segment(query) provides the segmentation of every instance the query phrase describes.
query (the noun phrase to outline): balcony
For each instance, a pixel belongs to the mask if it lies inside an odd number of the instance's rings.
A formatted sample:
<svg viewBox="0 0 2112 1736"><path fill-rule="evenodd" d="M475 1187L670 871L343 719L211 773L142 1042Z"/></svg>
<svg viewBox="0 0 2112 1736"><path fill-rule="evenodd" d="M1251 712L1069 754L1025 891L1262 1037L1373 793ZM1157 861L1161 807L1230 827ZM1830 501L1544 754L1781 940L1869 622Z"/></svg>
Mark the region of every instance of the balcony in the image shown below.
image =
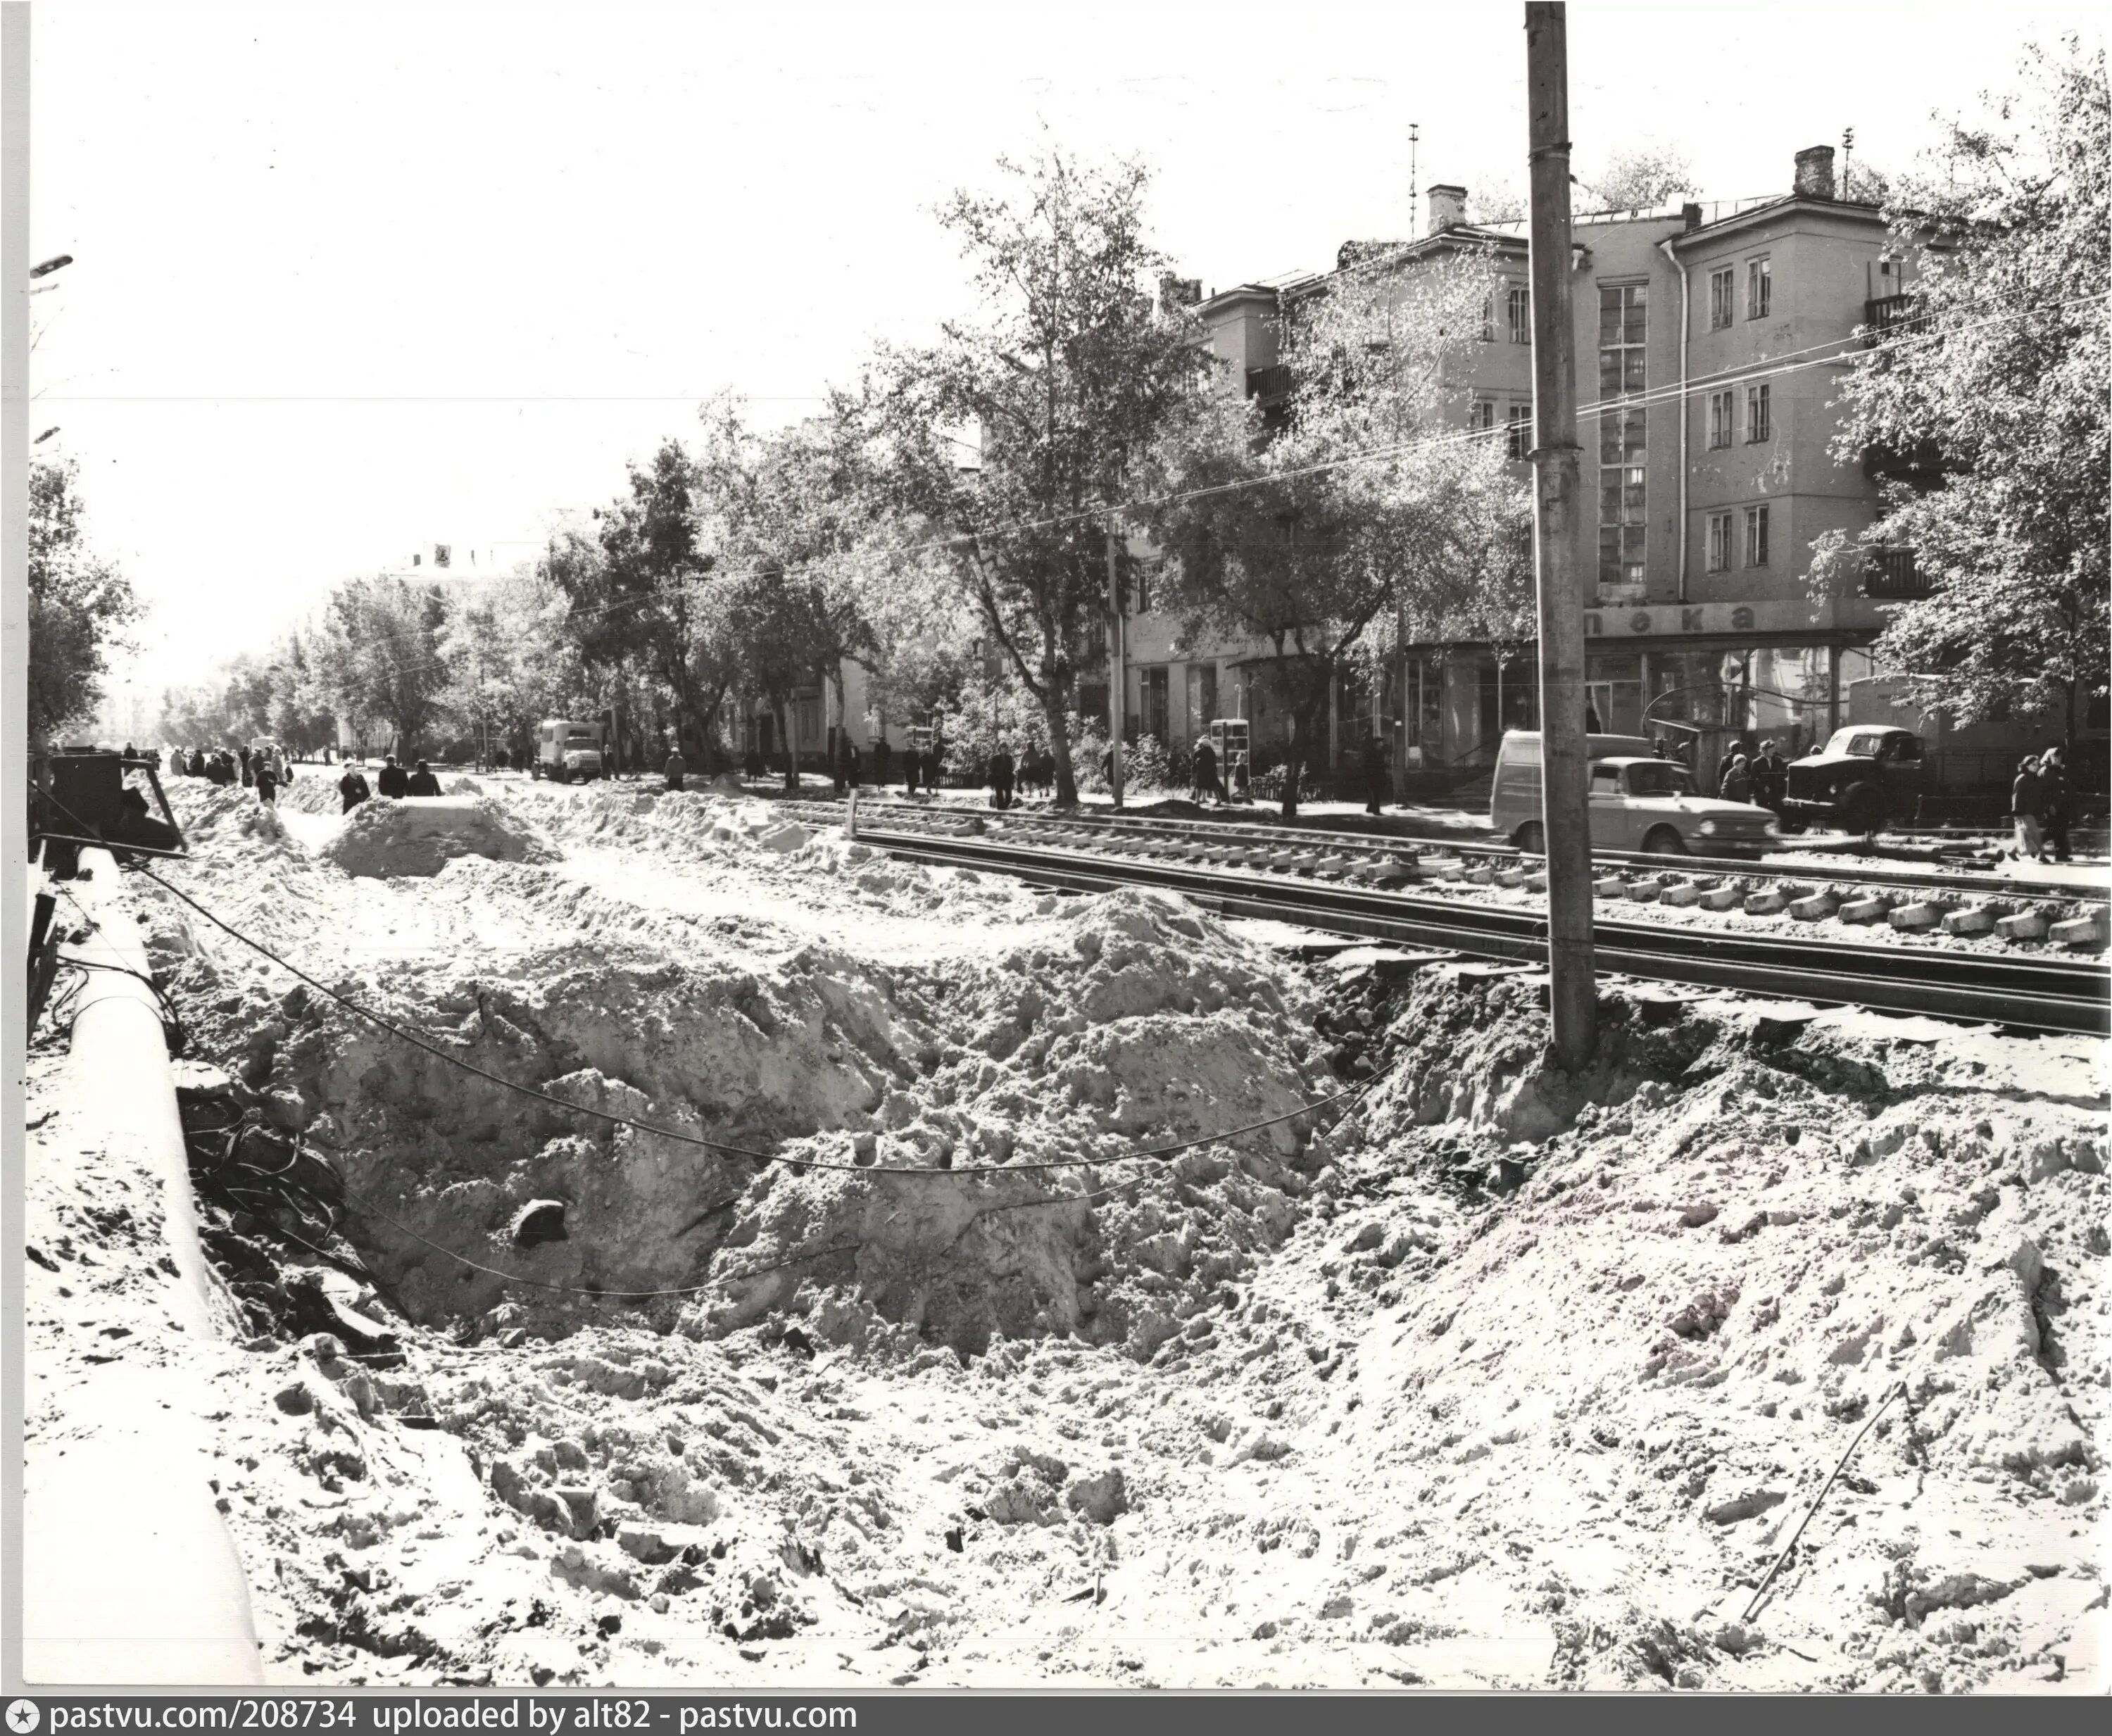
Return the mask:
<svg viewBox="0 0 2112 1736"><path fill-rule="evenodd" d="M1928 317L1917 311L1918 298L1909 292L1868 299L1865 305L1864 337L1868 344L1925 329Z"/></svg>
<svg viewBox="0 0 2112 1736"><path fill-rule="evenodd" d="M1290 367L1285 363L1267 367L1248 370L1246 375L1247 395L1267 400L1280 399L1290 394L1292 385Z"/></svg>
<svg viewBox="0 0 2112 1736"><path fill-rule="evenodd" d="M1902 600L1927 597L1932 590L1928 577L1916 568L1912 549L1887 549L1875 551L1865 572L1864 595L1876 600Z"/></svg>

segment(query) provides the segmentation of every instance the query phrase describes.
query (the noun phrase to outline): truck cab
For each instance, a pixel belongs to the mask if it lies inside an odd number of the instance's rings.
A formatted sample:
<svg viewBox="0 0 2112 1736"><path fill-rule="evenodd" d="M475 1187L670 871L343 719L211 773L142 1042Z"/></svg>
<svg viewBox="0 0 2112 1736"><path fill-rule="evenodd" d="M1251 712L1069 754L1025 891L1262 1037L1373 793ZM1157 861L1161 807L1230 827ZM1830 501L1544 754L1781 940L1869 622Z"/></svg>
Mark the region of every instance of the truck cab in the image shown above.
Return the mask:
<svg viewBox="0 0 2112 1736"><path fill-rule="evenodd" d="M538 726L536 753L530 777L567 783L608 776L603 750L603 727L599 722L571 720L545 720Z"/></svg>
<svg viewBox="0 0 2112 1736"><path fill-rule="evenodd" d="M1788 768L1784 809L1786 817L1810 826L1867 836L1888 822L1911 822L1928 785L1929 756L1921 736L1900 727L1861 724L1838 728L1821 750L1792 763Z"/></svg>

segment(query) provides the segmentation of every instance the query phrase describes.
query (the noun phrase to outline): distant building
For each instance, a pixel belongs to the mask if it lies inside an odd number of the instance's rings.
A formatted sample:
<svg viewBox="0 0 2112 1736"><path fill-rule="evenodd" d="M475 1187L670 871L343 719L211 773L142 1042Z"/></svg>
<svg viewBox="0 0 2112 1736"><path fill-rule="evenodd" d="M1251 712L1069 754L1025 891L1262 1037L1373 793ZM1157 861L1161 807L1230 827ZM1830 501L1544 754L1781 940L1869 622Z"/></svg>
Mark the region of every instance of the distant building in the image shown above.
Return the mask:
<svg viewBox="0 0 2112 1736"><path fill-rule="evenodd" d="M1905 288L1878 207L1836 198L1831 148L1797 153L1792 190L1779 197L1659 211L1585 214L1575 219L1573 289L1584 501L1594 520L1584 574L1588 687L1602 727L1627 733L1684 722L1714 740L1749 728L1800 748L1841 718L1845 684L1873 672L1866 653L1888 599L1915 593L1918 582L1904 554L1873 570L1863 595L1815 606L1806 595L1811 542L1827 530L1864 531L1879 511L1876 479L1830 455L1840 378L1868 330L1883 327ZM1268 419L1278 419L1292 384L1277 345L1281 321L1345 270L1402 271L1468 246L1487 253L1499 276L1473 354L1453 384L1467 423L1501 442L1524 477L1531 442L1532 326L1524 226L1467 224L1463 187L1431 188L1426 235L1409 243L1345 243L1334 273L1277 287L1245 284L1199 303L1213 349L1240 373ZM1536 661L1528 642L1504 659L1485 643L1413 645L1382 693L1339 696L1330 722L1335 754L1348 753L1372 717L1399 718L1427 763L1486 765L1502 730L1536 722ZM1267 647L1182 644L1178 623L1145 607L1129 629L1128 715L1176 742L1192 740L1214 711L1255 718L1258 744L1281 730L1268 713Z"/></svg>

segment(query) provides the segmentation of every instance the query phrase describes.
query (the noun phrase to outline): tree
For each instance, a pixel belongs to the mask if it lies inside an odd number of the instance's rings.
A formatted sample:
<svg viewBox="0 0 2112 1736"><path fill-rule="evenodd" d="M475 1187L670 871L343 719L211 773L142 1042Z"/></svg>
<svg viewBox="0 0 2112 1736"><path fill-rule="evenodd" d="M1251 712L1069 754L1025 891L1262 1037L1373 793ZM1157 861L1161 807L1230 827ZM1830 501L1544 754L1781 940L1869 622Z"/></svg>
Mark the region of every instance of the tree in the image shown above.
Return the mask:
<svg viewBox="0 0 2112 1736"><path fill-rule="evenodd" d="M1696 194L1698 190L1691 165L1684 153L1676 148L1649 146L1617 150L1609 160L1606 168L1592 181L1581 185L1607 211L1648 210Z"/></svg>
<svg viewBox="0 0 2112 1736"><path fill-rule="evenodd" d="M29 481L27 730L31 742L43 741L93 711L101 696L112 650L128 645L127 631L140 617L141 608L128 581L114 565L93 557L85 547L76 467L70 462L33 463Z"/></svg>
<svg viewBox="0 0 2112 1736"><path fill-rule="evenodd" d="M1476 249L1432 260L1374 262L1338 276L1287 318L1283 350L1294 383L1288 426L1268 441L1241 383L1224 376L1160 445L1168 504L1156 514L1155 531L1171 556L1171 597L1197 631L1262 640L1274 649L1274 680L1291 722L1282 809L1293 816L1336 683L1353 668L1375 672L1404 621L1413 634L1449 622L1457 631L1491 618L1491 592L1512 599L1526 491L1505 470L1499 435L1477 439L1463 426L1461 394L1447 384L1447 367L1475 338L1494 279L1490 262Z"/></svg>
<svg viewBox="0 0 2112 1736"><path fill-rule="evenodd" d="M708 407L696 498L699 540L714 545L718 569L717 608L731 654L772 708L785 753L786 787L797 789L798 768L785 714L796 690L809 684L834 688L839 718L844 715L843 666L848 659L869 659L875 645L861 606L868 572L867 538L879 534L880 497L868 465L861 405L839 396L827 413L767 436L753 434L730 403Z"/></svg>
<svg viewBox="0 0 2112 1736"><path fill-rule="evenodd" d="M664 440L648 467L630 466L629 493L596 512L594 533L568 526L553 538L542 571L569 600L567 626L588 669L617 683L638 672L658 684L672 704L677 740L687 731L708 754L717 740L720 709L739 672L712 625L704 581L716 559L699 542L699 471L696 461L680 442Z"/></svg>
<svg viewBox="0 0 2112 1736"><path fill-rule="evenodd" d="M385 576L348 581L332 591L323 615L334 709L360 729L380 723L396 734L399 754L415 756L424 737L443 713L446 672L437 640L446 612L438 588Z"/></svg>
<svg viewBox="0 0 2112 1736"><path fill-rule="evenodd" d="M467 590L453 601L438 637L438 649L447 672L443 704L480 735L480 745L494 740L511 750L526 752L531 748L535 725L544 717L567 715L585 685L576 649L564 628L569 599L544 573L531 565Z"/></svg>
<svg viewBox="0 0 2112 1736"><path fill-rule="evenodd" d="M940 222L959 238L983 303L978 319L947 323L936 345L881 353L872 394L872 424L880 443L876 477L892 511L928 526L942 542L935 555L1043 711L1056 761L1058 804L1076 802L1068 726L1081 663L1095 654L1107 625L1108 509L1122 503L1149 448L1200 378L1208 362L1193 316L1155 294L1163 257L1146 239L1143 217L1147 171L1133 160L1103 168L1082 165L1054 147L1026 166L1000 160L1013 189L996 198L958 192L940 211Z"/></svg>
<svg viewBox="0 0 2112 1736"><path fill-rule="evenodd" d="M2072 38L2058 53L2032 51L2025 95L2001 100L1987 125L1951 122L1931 170L1905 181L1897 197L1899 244L1919 251L1909 322L1905 331L1863 352L1843 386L1844 417L1833 449L1843 463L1900 455L1916 460L1883 486L1881 516L1859 540L1831 533L1814 545L1814 589L1823 596L1854 585L1878 549L1909 549L1929 595L1895 605L1873 651L1881 666L1905 672L1917 702L1964 723L2005 714L2060 714L2072 740L2084 700L2107 691L2108 367L2105 288L2108 276L2108 105L2103 52L2085 54Z"/></svg>

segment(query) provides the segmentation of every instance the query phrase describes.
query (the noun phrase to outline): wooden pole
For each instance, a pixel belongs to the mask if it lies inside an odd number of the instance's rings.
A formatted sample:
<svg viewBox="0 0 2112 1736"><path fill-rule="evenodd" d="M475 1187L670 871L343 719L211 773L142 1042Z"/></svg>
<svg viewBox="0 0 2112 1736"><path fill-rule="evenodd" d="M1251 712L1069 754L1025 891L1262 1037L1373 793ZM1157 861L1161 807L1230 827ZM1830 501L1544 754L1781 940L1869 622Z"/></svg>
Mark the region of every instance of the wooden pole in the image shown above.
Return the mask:
<svg viewBox="0 0 2112 1736"><path fill-rule="evenodd" d="M1110 788L1113 804L1117 809L1123 807L1123 763L1125 713L1123 620L1118 571L1117 534L1112 516L1106 531L1106 551L1110 615L1109 668Z"/></svg>
<svg viewBox="0 0 2112 1736"><path fill-rule="evenodd" d="M1557 0L1529 0L1527 7L1530 190L1530 266L1532 296L1536 489L1536 571L1538 604L1544 826L1547 860L1552 1049L1559 1065L1574 1073L1590 1063L1596 1038L1584 686L1576 370L1571 289L1572 250L1565 6Z"/></svg>

